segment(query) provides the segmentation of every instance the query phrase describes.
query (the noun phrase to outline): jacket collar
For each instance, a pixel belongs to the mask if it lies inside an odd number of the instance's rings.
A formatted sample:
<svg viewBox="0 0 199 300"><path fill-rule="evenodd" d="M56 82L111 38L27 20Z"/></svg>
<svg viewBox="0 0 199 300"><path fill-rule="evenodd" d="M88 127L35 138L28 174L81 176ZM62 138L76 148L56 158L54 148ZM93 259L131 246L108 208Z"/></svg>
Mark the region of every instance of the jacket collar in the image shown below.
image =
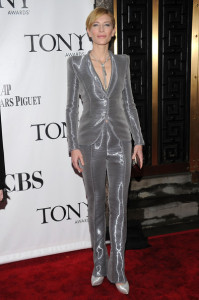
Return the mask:
<svg viewBox="0 0 199 300"><path fill-rule="evenodd" d="M111 58L111 76L108 88L109 89L105 90L99 77L94 68L94 67L90 58L90 50L86 55L87 62L88 64L88 68L89 68L92 75L97 82L101 87L104 92L109 95L110 95L115 85L118 78L117 69L114 55L109 49L109 54Z"/></svg>

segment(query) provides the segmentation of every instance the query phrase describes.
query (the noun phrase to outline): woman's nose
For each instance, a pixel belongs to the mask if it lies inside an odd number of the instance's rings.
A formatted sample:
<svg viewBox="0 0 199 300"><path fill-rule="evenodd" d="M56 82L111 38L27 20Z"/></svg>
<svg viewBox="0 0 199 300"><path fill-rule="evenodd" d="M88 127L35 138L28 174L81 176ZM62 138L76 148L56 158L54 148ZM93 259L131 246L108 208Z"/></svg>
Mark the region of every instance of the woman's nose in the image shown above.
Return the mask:
<svg viewBox="0 0 199 300"><path fill-rule="evenodd" d="M104 31L104 25L103 24L99 26L99 28L101 32Z"/></svg>

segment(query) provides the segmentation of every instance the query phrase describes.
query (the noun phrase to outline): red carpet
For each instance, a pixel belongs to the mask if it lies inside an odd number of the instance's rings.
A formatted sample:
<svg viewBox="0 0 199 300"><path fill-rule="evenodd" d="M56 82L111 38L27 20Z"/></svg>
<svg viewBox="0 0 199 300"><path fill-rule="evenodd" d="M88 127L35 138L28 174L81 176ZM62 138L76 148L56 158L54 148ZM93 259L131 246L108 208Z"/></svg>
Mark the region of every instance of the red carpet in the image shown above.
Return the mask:
<svg viewBox="0 0 199 300"><path fill-rule="evenodd" d="M91 287L90 280L92 269L92 251L89 249L71 252L2 265L0 267L0 300L33 300L40 300L84 299L94 300L103 299L109 299L113 300L122 299L149 300L199 300L199 229L185 232L150 238L151 248L140 250L128 250L126 253L126 273L130 286L130 293L128 296L120 294L116 289L114 285L109 283L106 278L100 287Z"/></svg>

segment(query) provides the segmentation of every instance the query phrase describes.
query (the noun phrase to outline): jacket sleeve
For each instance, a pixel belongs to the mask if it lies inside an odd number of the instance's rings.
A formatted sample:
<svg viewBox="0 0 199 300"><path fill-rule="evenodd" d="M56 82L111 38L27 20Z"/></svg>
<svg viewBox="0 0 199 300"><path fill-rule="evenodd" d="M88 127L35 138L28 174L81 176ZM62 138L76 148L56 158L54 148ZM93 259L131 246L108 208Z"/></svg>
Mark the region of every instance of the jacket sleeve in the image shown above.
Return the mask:
<svg viewBox="0 0 199 300"><path fill-rule="evenodd" d="M144 145L144 142L142 134L138 115L132 92L131 86L130 71L130 60L129 56L126 55L127 64L126 69L125 86L124 84L123 96L124 106L127 118L135 145Z"/></svg>
<svg viewBox="0 0 199 300"><path fill-rule="evenodd" d="M77 138L78 121L79 109L79 82L74 70L73 65L73 57L69 57L67 61L67 99L66 116L67 136L69 152L75 149L79 149Z"/></svg>

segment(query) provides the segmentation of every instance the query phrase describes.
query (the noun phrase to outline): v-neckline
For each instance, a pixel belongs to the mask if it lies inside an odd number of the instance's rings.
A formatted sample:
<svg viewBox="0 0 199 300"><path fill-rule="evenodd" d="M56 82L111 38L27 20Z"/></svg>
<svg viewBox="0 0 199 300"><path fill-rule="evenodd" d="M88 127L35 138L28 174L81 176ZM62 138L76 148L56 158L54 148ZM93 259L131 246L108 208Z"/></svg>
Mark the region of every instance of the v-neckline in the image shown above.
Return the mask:
<svg viewBox="0 0 199 300"><path fill-rule="evenodd" d="M112 54L111 55L110 51L108 51L110 56L111 66L111 74L109 82L107 89L105 89L99 76L95 69L90 56L91 49L88 53L88 57L91 64L93 70L96 75L97 76L103 90L104 90L107 94L112 80L113 67Z"/></svg>

